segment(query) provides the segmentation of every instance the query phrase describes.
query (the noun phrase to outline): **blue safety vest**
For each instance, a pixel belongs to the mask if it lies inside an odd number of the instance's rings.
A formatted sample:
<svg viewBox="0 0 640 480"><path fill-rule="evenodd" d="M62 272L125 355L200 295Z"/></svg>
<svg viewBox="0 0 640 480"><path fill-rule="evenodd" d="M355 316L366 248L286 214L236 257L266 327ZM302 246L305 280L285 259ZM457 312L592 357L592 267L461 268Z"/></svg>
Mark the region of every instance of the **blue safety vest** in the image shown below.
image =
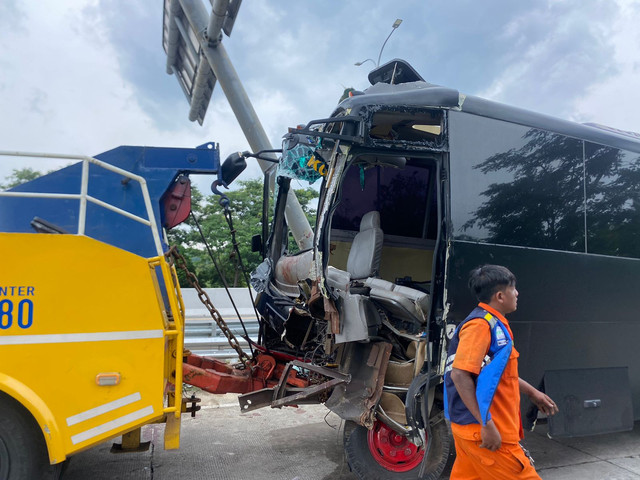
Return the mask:
<svg viewBox="0 0 640 480"><path fill-rule="evenodd" d="M489 324L491 332L491 342L488 353L489 359L482 368L477 378L476 387L476 395L481 415L483 426L491 418L489 412L496 390L509 359L513 348L513 343L507 327L496 317L481 307L476 307L471 313L456 329L448 349L448 357L446 361L444 379L445 384L444 393L445 417L454 423L464 425L478 423L461 399L451 378L452 366L459 343L459 334L461 327L469 321L475 319L483 319Z"/></svg>

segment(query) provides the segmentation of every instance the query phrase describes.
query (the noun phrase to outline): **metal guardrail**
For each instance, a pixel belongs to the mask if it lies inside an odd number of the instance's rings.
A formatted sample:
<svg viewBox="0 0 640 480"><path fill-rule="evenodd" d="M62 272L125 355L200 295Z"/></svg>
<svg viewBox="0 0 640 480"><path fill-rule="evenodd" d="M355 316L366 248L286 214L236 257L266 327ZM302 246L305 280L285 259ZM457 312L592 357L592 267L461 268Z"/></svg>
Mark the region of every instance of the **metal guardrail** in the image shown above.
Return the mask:
<svg viewBox="0 0 640 480"><path fill-rule="evenodd" d="M229 345L225 337L198 298L197 293L194 288L185 288L181 290L185 306L185 328L184 347L195 354L213 357L219 359L237 359L237 354ZM244 331L227 294L224 288L210 288L205 289L213 304L227 323L230 329L238 338L241 347L248 350L248 343L243 337ZM259 325L254 311L249 293L246 288L230 288L231 294L244 323L250 338L255 341L257 340Z"/></svg>

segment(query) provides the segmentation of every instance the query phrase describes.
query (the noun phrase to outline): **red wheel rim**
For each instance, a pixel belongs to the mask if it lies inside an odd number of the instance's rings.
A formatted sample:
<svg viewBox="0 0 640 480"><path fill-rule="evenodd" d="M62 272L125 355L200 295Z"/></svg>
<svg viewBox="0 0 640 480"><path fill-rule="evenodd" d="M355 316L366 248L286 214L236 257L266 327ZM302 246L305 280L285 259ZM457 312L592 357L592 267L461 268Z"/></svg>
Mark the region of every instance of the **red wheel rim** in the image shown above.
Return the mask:
<svg viewBox="0 0 640 480"><path fill-rule="evenodd" d="M370 451L373 457L381 466L390 471L397 472L405 472L411 470L420 464L424 456L424 449L417 446L411 442L406 437L395 432L380 421L376 421L373 429L368 431L368 443Z"/></svg>

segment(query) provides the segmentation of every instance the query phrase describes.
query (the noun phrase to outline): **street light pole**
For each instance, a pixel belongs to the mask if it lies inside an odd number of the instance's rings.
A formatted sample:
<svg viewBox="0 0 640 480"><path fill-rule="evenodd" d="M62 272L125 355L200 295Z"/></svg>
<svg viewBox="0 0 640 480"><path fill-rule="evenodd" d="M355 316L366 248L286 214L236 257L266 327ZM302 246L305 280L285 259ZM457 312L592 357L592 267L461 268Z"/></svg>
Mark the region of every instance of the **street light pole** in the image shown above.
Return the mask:
<svg viewBox="0 0 640 480"><path fill-rule="evenodd" d="M396 29L399 27L402 22L402 19L396 19L392 26L392 30L386 39L381 48L378 58L376 66L379 66L382 53L385 46L387 42Z"/></svg>
<svg viewBox="0 0 640 480"><path fill-rule="evenodd" d="M382 53L387 42L395 30L399 27L402 22L402 19L396 19L392 26L392 30L391 31L385 40L380 50L378 57L377 62L369 58L354 64L356 66L360 66L370 60L377 67L379 66Z"/></svg>
<svg viewBox="0 0 640 480"><path fill-rule="evenodd" d="M357 62L353 65L358 66L360 66L368 61L371 61L376 67L378 66L374 60L369 58L366 59L362 61L358 62Z"/></svg>

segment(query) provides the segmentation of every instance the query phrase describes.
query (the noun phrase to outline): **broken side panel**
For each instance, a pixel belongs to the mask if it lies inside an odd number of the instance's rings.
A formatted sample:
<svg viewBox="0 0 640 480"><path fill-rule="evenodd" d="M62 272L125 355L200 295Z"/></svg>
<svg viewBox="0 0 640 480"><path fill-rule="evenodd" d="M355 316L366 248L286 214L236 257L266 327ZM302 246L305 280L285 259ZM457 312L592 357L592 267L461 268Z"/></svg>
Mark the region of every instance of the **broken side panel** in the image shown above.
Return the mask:
<svg viewBox="0 0 640 480"><path fill-rule="evenodd" d="M370 428L375 420L374 412L380 400L384 383L384 379L392 349L391 344L384 342L378 343L346 343L341 353L340 364L340 372L351 374L351 381L337 386L325 404L328 408L345 420L350 420Z"/></svg>

